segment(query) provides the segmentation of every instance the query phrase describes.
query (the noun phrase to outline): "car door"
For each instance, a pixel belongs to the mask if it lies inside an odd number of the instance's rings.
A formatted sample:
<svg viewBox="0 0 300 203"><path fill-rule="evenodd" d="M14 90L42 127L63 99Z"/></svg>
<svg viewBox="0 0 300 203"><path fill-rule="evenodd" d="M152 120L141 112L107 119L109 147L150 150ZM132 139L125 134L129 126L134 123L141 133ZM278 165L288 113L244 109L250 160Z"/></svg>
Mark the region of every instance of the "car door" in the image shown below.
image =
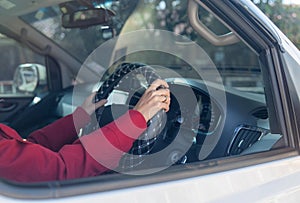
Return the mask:
<svg viewBox="0 0 300 203"><path fill-rule="evenodd" d="M148 175L131 176L126 174L109 173L101 176L63 181L46 182L36 184L26 183L16 183L6 180L1 182L1 200L14 202L31 201L35 199L46 202L63 202L67 201L82 202L220 202L254 202L258 201L271 202L298 202L300 191L299 184L300 180L299 135L299 84L296 80L299 74L299 53L282 34L273 27L263 15L249 1L239 0L222 1L216 0L190 0L197 6L201 5L216 16L238 36L239 42L231 49L227 47L228 42L207 34L199 35L199 40L209 39L201 44L203 50L208 50L209 59L215 62L216 68L222 75L223 82L230 91L225 91L227 103L213 98L216 89L209 94L211 101L216 101L220 111L226 104L227 110L220 118L225 119L224 130L216 144L209 152L211 157L205 156L205 150L199 151L198 141L211 141L216 131L212 130L204 135L203 130L199 133L200 139L193 140L196 149L189 151L197 155L193 161L187 159L187 164L183 161L162 171ZM163 72L169 77L173 70L178 70L174 77L183 77L173 81L172 88L181 84L185 87L196 87L200 89L199 83L183 83L191 77L199 78L188 66L184 69L185 63L181 62ZM159 54L154 55L150 52L148 56L143 52L139 55L126 56L126 60L134 61L138 60L150 64L152 58L154 64L158 64L157 58L161 57L161 62L165 67L171 54L175 55L181 51L173 50L167 55L160 50L168 50L167 40L161 40ZM150 8L159 10L159 17L171 7L175 10L172 16L177 19L176 10L182 8L179 2L186 6L186 1L174 1L167 5L155 6L155 1L140 1L145 5L138 8L141 13ZM183 27L181 18L178 24L171 21L162 22L155 24L150 21L158 18L145 18L145 25L157 25L162 26L168 23L178 25L177 31ZM203 62L203 52L185 48L187 54ZM244 145L246 139L242 138L252 136L253 132L263 134L257 142ZM135 48L139 39L145 40L147 35L138 35L129 38ZM132 23L128 23L128 27L139 26L137 15L132 15ZM206 63L200 63L201 71L209 72L209 68ZM181 40L173 44L186 45L194 44ZM218 127L219 114L216 110L213 114ZM204 119L210 114L206 114L202 117L208 124L215 123L211 120ZM188 112L191 118L199 112ZM278 138L282 138L278 146L274 145ZM157 41L153 38L147 49ZM209 110L208 106L202 105L202 110ZM156 40L160 37L159 32L155 34ZM193 127L192 132L199 130ZM237 41L229 40L230 44ZM211 21L211 15L206 18ZM265 134L261 129L267 130ZM198 34L192 33L192 37ZM187 32L192 28L188 27Z"/></svg>

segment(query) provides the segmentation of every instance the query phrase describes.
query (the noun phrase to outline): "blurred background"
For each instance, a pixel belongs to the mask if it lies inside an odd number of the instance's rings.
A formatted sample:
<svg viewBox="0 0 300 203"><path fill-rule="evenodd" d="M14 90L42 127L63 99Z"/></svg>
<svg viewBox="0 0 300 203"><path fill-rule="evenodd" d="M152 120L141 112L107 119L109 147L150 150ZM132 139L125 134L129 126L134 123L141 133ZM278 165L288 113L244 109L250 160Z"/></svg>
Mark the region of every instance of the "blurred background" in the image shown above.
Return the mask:
<svg viewBox="0 0 300 203"><path fill-rule="evenodd" d="M286 34L289 39L300 49L300 0L251 0L279 27L281 31Z"/></svg>

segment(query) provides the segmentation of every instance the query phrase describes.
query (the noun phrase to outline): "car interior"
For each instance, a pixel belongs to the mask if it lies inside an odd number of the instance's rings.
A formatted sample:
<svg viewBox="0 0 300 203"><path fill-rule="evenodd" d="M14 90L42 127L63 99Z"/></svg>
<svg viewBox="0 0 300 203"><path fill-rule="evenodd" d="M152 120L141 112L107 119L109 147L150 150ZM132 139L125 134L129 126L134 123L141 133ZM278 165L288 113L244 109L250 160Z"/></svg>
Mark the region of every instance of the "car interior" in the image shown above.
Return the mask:
<svg viewBox="0 0 300 203"><path fill-rule="evenodd" d="M108 98L109 103L93 114L91 125L84 130L86 134L112 121L134 106L145 90L156 78L167 80L171 94L170 112L161 111L148 122L148 130L133 145L130 151L121 159L119 169L111 170L129 174L141 171L145 174L175 166L185 166L189 164L259 153L285 147L288 143L282 133L270 95L268 78L261 61L260 54L225 22L221 21L201 0L142 1L134 0L122 0L34 1L23 0L12 5L0 5L1 18L0 23L0 52L7 55L1 59L4 65L0 72L6 71L6 75L0 76L0 114L0 121L17 130L24 139L33 131L39 129L72 112L79 106L91 92L98 91L95 99Z"/></svg>

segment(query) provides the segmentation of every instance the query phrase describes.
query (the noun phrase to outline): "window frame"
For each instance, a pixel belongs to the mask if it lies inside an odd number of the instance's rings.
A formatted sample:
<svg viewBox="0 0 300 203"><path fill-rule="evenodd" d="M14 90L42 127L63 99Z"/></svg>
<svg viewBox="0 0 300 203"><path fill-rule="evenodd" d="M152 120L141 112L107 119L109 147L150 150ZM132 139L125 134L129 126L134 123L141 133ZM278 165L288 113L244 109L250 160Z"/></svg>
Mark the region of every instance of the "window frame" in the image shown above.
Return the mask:
<svg viewBox="0 0 300 203"><path fill-rule="evenodd" d="M262 64L266 66L268 70L264 73L270 82L266 87L269 93L268 97L273 101L275 101L271 111L276 115L281 115L278 120L282 126L282 134L289 137L289 143L288 147L259 153L233 157L229 157L192 163L187 167L184 165L175 166L158 174L132 178L117 174L108 174L104 176L95 177L65 181L58 181L43 183L31 184L21 184L4 180L0 182L1 194L14 198L31 199L45 199L78 195L115 190L123 188L133 187L178 180L200 176L226 171L282 159L292 157L299 156L298 145L296 142L298 125L291 127L292 120L296 118L287 111L292 109L291 104L294 103L286 92L290 90L288 85L286 76L282 72L284 67L282 63L284 60L281 56L280 46L275 42L267 37L268 33L264 32L264 27L254 21L251 16L246 16L236 8L236 1L226 1L212 0L210 1L202 1L216 14L223 17L224 21L236 31L245 41L245 42L257 52L261 59Z"/></svg>

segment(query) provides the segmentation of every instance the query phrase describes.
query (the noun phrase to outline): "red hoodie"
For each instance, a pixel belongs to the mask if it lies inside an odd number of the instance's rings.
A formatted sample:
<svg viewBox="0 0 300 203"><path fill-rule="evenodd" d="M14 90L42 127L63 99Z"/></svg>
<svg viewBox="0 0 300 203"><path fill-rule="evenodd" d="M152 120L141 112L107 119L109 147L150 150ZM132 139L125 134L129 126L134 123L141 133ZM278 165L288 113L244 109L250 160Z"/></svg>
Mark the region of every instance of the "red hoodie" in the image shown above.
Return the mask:
<svg viewBox="0 0 300 203"><path fill-rule="evenodd" d="M43 128L32 133L26 140L22 139L18 133L6 125L0 124L0 177L6 179L24 182L28 182L58 180L72 179L98 175L110 169L117 167L121 156L130 149L134 141L146 128L146 123L144 117L137 111L131 110L113 122L87 135L78 138L77 135L78 130L86 125L90 120L89 115L79 106L74 113L58 120L55 122Z"/></svg>

